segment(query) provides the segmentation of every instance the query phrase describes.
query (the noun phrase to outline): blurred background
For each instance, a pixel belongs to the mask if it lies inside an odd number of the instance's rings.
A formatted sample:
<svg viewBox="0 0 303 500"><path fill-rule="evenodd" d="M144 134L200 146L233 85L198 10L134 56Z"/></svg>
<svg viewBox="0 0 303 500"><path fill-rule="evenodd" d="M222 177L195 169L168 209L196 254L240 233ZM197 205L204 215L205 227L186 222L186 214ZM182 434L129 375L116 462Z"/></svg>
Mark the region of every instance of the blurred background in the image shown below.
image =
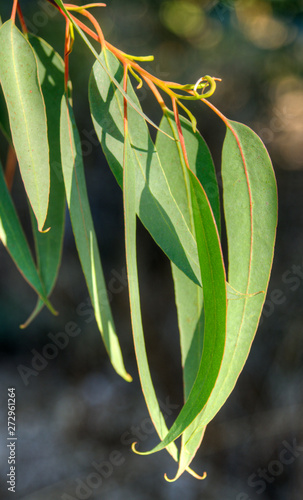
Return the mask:
<svg viewBox="0 0 303 500"><path fill-rule="evenodd" d="M63 499L158 500L301 500L303 496L303 383L303 195L303 5L301 0L237 0L231 1L199 0L108 0L108 7L94 10L108 41L127 52L136 55L154 54L156 62L144 64L145 68L160 78L185 83L193 83L206 74L223 78L211 100L228 118L246 123L260 135L272 157L279 189L279 221L273 271L262 319L246 365L231 396L208 428L192 467L199 473L208 472L207 480L200 482L185 474L175 483L169 484L163 478L164 471L172 478L177 468L166 451L141 458L130 451L130 444L135 437L143 450L158 442L151 425L139 384L131 333L125 270L122 195L96 142L88 109L87 84L93 59L77 36L69 70L73 81L75 114L82 139L88 189L114 316L127 368L135 380L130 384L117 377L110 365L87 300L88 294L82 274L68 217L61 268L52 301L61 314L55 318L46 310L25 330L18 329L35 306L35 295L19 274L2 245L0 249L0 294L1 396L0 419L2 432L0 489L2 498L9 498L6 482L8 452L6 447L7 387L15 387L17 396L17 499L38 500ZM143 314L149 358L157 393L171 424L182 402L182 386L177 321L169 263L139 223L138 234L138 252ZM43 37L63 55L64 23L45 0L23 1L21 5L29 30ZM197 118L199 129L209 144L218 172L225 130L219 120L201 103L191 103L191 110ZM37 370L30 372L53 335L64 331L72 321L76 333L67 346ZM29 229L29 218L18 175L12 192L24 226ZM138 94L144 111L155 121L159 121L162 113L143 87ZM0 12L3 22L10 16L11 2L0 1ZM0 157L5 160L5 141L0 138ZM95 474L100 467L102 479Z"/></svg>

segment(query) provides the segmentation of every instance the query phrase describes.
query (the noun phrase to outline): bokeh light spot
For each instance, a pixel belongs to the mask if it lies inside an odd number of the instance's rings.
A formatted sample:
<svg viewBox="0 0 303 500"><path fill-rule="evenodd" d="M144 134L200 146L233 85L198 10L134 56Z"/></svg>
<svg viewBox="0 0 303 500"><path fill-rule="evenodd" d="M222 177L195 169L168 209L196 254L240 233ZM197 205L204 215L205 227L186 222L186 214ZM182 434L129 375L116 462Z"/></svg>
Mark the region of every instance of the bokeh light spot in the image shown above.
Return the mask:
<svg viewBox="0 0 303 500"><path fill-rule="evenodd" d="M203 29L205 21L205 18L203 10L200 6L194 3L177 0L173 0L164 2L160 10L160 17L163 24L172 32L181 37L186 37L198 35Z"/></svg>

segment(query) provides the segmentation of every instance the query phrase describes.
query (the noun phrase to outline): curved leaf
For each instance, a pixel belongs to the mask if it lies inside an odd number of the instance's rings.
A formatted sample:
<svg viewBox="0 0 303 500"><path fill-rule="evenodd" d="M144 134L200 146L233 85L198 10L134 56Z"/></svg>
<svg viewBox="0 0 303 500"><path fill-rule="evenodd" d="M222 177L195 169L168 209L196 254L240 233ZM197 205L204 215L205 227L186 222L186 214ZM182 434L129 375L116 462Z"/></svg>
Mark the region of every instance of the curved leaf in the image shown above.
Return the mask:
<svg viewBox="0 0 303 500"><path fill-rule="evenodd" d="M47 295L50 295L54 286L56 280L61 259L65 217L65 191L64 187L61 163L60 140L60 124L61 102L64 92L64 63L62 59L47 42L33 35L29 35L29 41L34 51L37 60L39 76L42 91L44 98L46 110L48 129L48 136L50 155L50 186L49 207L46 222L46 226L51 228L48 232L42 233L38 231L35 221L32 216L32 224L35 242L37 258L40 275L45 285ZM25 327L34 319L43 307L43 302L39 299L35 309L27 321Z"/></svg>
<svg viewBox="0 0 303 500"><path fill-rule="evenodd" d="M277 191L275 177L269 156L260 138L248 127L239 123L226 120L227 131L223 149L222 166L224 209L227 230L229 270L228 277L230 286L246 296L241 300L228 300L226 347L220 372L216 384L207 404L201 414L201 426L207 425L221 408L232 391L247 359L256 331L266 295L272 263L277 221Z"/></svg>
<svg viewBox="0 0 303 500"><path fill-rule="evenodd" d="M201 279L203 284L205 323L204 328L203 351L197 376L187 400L177 418L162 442L150 451L139 453L143 455L158 452L180 436L199 414L209 399L218 376L224 351L226 328L226 310L227 304L225 278L225 272L217 228L210 205L203 188L193 173L189 170L189 175L191 186L191 194L195 227L201 272Z"/></svg>
<svg viewBox="0 0 303 500"><path fill-rule="evenodd" d="M192 281L172 263L172 272L174 281L175 297L180 335L181 357L183 371L184 395L186 402L198 372L202 354L204 333L203 289ZM177 141L173 143L162 134L157 135L156 145L158 153L168 178L175 180L172 189L179 201L182 200L182 212L189 225L194 225L191 203L190 183L186 166L184 160L181 146L178 140L178 133L172 112L167 112L163 117L159 128L173 135ZM193 132L191 122L180 115L180 120L189 164L192 170L196 174L202 185L210 202L217 226L220 233L220 212L219 193L215 170L211 155L205 141L198 132ZM191 436L200 424L199 414L189 427L183 433L181 439L181 448L179 458L179 468L174 480L180 476L191 462L196 453L205 432L205 427L191 439Z"/></svg>
<svg viewBox="0 0 303 500"><path fill-rule="evenodd" d="M60 127L62 166L67 201L77 248L95 314L96 320L111 361L115 369L125 380L130 381L131 377L125 370L118 338L116 333L106 290L106 286L102 269L96 236L88 200L81 149L81 143L71 107L64 96L61 103L61 122Z"/></svg>
<svg viewBox="0 0 303 500"><path fill-rule="evenodd" d="M136 242L136 174L139 162L136 145L131 142L132 132L132 123L128 122L129 130L125 135L124 142L123 175L123 191L125 230L126 255L129 289L129 293L133 336L138 369L142 390L151 419L161 440L168 432L165 420L160 408L152 381L146 350L142 322L138 276ZM175 461L178 461L178 450L174 442L166 448ZM196 477L195 472L188 468L187 471Z"/></svg>
<svg viewBox="0 0 303 500"><path fill-rule="evenodd" d="M45 108L37 71L37 65L33 51L29 43L10 19L0 27L0 79L8 110L11 131L22 177L29 201L37 218L39 231L42 231L47 214L50 183L49 162L49 154Z"/></svg>
<svg viewBox="0 0 303 500"><path fill-rule="evenodd" d="M203 349L204 327L203 290L172 264L172 271L174 283L176 308L177 307L178 322L180 334L181 360L183 372L184 396L184 402L188 399L199 369ZM173 480L177 480L189 464L190 464L196 453L204 434L205 429L202 429L202 434L195 434L194 439L189 439L199 425L199 414L190 425L186 428L181 437L181 447L179 457L179 461L178 472Z"/></svg>
<svg viewBox="0 0 303 500"><path fill-rule="evenodd" d="M174 196L172 190L173 177L168 178L150 136L146 121L130 106L128 115L130 139L138 160L136 164L136 211L141 220L156 242L172 261L194 281L200 284L200 274L196 242L193 232L188 225L178 201ZM96 132L110 167L121 187L123 175L123 97L101 66L97 61L93 67L89 85L89 95L92 118ZM123 76L123 69L116 57L109 50L103 51L101 57L111 74L115 76L117 81L121 83ZM128 81L128 94L133 102L140 106L138 99L133 89L130 81Z"/></svg>

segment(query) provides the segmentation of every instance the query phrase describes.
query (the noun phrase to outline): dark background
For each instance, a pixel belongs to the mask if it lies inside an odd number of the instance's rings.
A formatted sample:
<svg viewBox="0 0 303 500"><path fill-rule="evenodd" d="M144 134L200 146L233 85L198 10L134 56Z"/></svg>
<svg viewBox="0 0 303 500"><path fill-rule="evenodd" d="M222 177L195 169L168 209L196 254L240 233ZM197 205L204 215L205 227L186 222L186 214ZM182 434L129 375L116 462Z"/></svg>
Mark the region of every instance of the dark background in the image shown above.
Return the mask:
<svg viewBox="0 0 303 500"><path fill-rule="evenodd" d="M139 457L131 452L128 439L137 436L141 449L149 449L157 440L151 429L138 378L131 334L127 288L125 284L125 266L122 199L121 193L96 143L88 110L87 83L93 59L77 36L71 60L75 112L83 143L87 182L107 282L112 292L111 303L126 365L135 380L129 385L116 375L109 362L95 323L88 314L80 316L79 307L88 297L68 218L61 269L52 299L60 314L56 319L44 310L27 330L20 330L19 325L27 318L35 304L35 295L23 280L2 245L0 251L1 429L1 495L9 499L6 482L8 450L6 446L7 387L16 387L18 431L17 499L36 500L83 498L119 500L159 499L190 500L301 500L303 496L302 360L303 344L303 257L302 253L303 233L303 154L303 6L301 1L151 1L109 0L107 8L94 10L107 39L126 52L138 55L155 54L155 62L143 65L160 78L192 84L205 74L221 77L222 81L211 100L228 118L245 122L260 135L272 156L279 189L279 221L273 271L263 315L249 358L233 393L208 428L202 445L193 463L193 468L200 473L207 470L208 478L201 483L185 473L176 483L169 484L163 478L164 471L172 478L177 467L166 451L147 457ZM179 406L183 400L177 323L169 263L139 223L138 246L143 315L151 370L159 398ZM44 0L21 3L30 30L42 36L63 54L64 24ZM39 354L50 341L47 334L63 331L69 322L74 322L81 331L37 376L29 376L26 386L20 375L20 364L31 368L34 348ZM191 109L198 119L198 127L210 146L218 171L224 130L218 119L201 103L192 103ZM79 481L89 482L94 469L93 462L107 462L111 459L116 463L112 468L104 467L107 476L99 487L76 491ZM29 219L18 175L14 183L13 195L24 226L28 229ZM154 120L159 121L161 114L155 102L143 89L138 93L144 110ZM282 465L279 455L296 442L302 449L286 455L291 463ZM12 2L0 1L2 21L9 17ZM5 144L1 137L0 157L5 160ZM175 418L178 410L173 409L169 422Z"/></svg>

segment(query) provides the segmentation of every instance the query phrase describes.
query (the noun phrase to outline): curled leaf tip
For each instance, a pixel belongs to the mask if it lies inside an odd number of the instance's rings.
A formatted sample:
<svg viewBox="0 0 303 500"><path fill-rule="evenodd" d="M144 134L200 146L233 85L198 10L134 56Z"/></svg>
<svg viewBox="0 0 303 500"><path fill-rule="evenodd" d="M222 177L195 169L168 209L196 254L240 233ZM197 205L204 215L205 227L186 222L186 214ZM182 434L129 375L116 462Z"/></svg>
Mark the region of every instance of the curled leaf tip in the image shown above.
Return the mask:
<svg viewBox="0 0 303 500"><path fill-rule="evenodd" d="M50 232L48 231L52 228L50 227L46 228L48 229L42 229L38 228L39 232L44 233Z"/></svg>
<svg viewBox="0 0 303 500"><path fill-rule="evenodd" d="M198 80L195 85L193 91L196 97L200 99L203 98L207 98L213 95L216 89L216 82L217 78L214 78L208 75L206 75ZM210 86L208 92L203 93L206 86ZM197 93L199 88L203 88L201 94Z"/></svg>
<svg viewBox="0 0 303 500"><path fill-rule="evenodd" d="M124 379L128 382L132 382L133 380L132 376L130 374L126 373L124 376Z"/></svg>
<svg viewBox="0 0 303 500"><path fill-rule="evenodd" d="M167 482L173 482L178 478L176 477L172 479L169 479L166 473L165 472L164 477Z"/></svg>
<svg viewBox="0 0 303 500"><path fill-rule="evenodd" d="M191 469L190 468L190 472L193 477L199 480L203 480L207 477L207 473L205 471L202 476L201 476L196 473ZM165 472L164 476L165 480L170 483L174 482L181 476L182 472L178 472L174 478L171 479L170 480Z"/></svg>
<svg viewBox="0 0 303 500"><path fill-rule="evenodd" d="M131 446L132 451L137 454L139 454L141 453L137 451L136 448L137 442L133 442Z"/></svg>
<svg viewBox="0 0 303 500"><path fill-rule="evenodd" d="M147 451L148 452L141 452L136 449L136 444L137 446L138 442L134 442L131 444L131 448L134 453L138 455L147 455L151 453Z"/></svg>
<svg viewBox="0 0 303 500"><path fill-rule="evenodd" d="M205 470L202 476L198 475L198 474L191 470L191 472L192 476L199 480L203 480L207 477L207 473Z"/></svg>

